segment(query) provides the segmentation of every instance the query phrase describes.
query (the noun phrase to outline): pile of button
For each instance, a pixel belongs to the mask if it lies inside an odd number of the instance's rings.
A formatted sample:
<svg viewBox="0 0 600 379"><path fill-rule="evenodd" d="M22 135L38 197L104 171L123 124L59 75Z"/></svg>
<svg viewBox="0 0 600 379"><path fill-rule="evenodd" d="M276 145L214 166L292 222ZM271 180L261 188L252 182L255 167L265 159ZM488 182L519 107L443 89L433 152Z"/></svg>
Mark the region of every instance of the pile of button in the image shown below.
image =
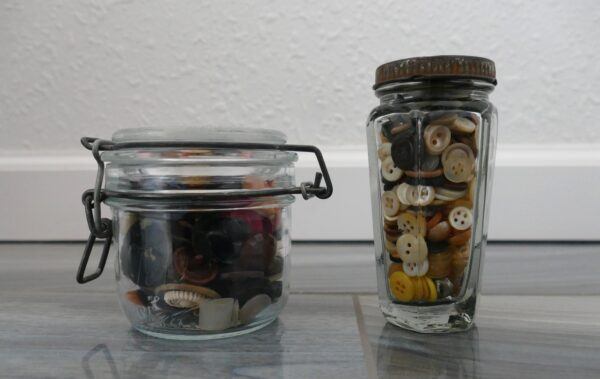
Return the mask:
<svg viewBox="0 0 600 379"><path fill-rule="evenodd" d="M286 264L286 256L283 245L284 231L281 207L264 206L259 208L212 211L159 213L153 212L122 212L119 221L119 247L120 271L130 285L124 291L124 307L131 307L144 310L144 326L156 328L179 328L206 331L217 331L242 326L258 319L281 300L283 289L283 277Z"/></svg>
<svg viewBox="0 0 600 379"><path fill-rule="evenodd" d="M381 207L383 218L384 244L387 252L388 278L388 288L394 301L407 302L429 302L449 298L460 293L464 275L470 256L471 229L474 221L472 212L476 182L477 142L481 121L479 115L467 112L437 111L428 114L419 126L417 120L403 114L389 114L379 118L380 129L378 147L382 182Z"/></svg>

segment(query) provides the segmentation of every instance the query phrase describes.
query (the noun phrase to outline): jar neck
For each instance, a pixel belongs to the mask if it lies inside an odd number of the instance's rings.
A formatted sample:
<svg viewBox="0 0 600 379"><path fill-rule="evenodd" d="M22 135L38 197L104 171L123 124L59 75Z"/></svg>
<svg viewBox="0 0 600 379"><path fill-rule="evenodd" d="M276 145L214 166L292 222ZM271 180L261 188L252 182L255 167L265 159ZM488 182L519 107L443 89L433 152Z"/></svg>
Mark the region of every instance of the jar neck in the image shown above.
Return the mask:
<svg viewBox="0 0 600 379"><path fill-rule="evenodd" d="M428 101L453 101L457 100L480 101L489 101L489 94L494 90L495 85L487 81L472 79L432 79L428 80L419 80L407 82L400 82L390 83L380 87L375 90L375 94L380 100L380 105Z"/></svg>

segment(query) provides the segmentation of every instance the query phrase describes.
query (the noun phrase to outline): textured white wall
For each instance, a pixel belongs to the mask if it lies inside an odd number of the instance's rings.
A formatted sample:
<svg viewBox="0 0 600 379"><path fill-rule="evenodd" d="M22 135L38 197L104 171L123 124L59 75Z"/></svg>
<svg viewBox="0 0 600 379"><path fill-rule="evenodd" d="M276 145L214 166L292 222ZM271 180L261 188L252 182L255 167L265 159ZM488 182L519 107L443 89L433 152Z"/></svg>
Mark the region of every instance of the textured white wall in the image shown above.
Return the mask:
<svg viewBox="0 0 600 379"><path fill-rule="evenodd" d="M600 142L600 129L597 124L600 107L600 4L597 0L561 1L450 2L446 1L319 1L87 1L3 0L0 6L0 153L25 152L48 148L79 150L78 139L81 135L109 136L116 128L155 125L233 124L276 128L288 133L291 141L329 145L359 145L364 143L364 120L376 101L371 90L376 65L390 60L417 55L446 54L474 54L496 60L500 84L492 98L501 110L500 142L508 143Z"/></svg>

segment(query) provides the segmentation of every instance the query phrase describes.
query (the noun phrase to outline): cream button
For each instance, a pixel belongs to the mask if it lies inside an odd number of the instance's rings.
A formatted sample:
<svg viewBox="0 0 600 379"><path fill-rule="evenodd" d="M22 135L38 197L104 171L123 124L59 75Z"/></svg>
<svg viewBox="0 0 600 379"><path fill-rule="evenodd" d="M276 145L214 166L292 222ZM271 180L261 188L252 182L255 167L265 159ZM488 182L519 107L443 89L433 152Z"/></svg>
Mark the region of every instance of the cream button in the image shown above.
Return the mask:
<svg viewBox="0 0 600 379"><path fill-rule="evenodd" d="M393 191L385 191L382 196L382 205L383 211L385 216L392 217L398 214L400 210L400 203L395 192Z"/></svg>
<svg viewBox="0 0 600 379"><path fill-rule="evenodd" d="M461 143L454 143L446 148L443 152L441 158L442 166L447 161L450 155L455 155L458 157L467 157L471 160L475 160L474 154L472 150L468 145Z"/></svg>
<svg viewBox="0 0 600 379"><path fill-rule="evenodd" d="M466 190L451 190L446 188L440 187L436 187L435 192L435 197L438 199L448 201L452 201L461 198L466 195Z"/></svg>
<svg viewBox="0 0 600 379"><path fill-rule="evenodd" d="M440 155L444 150L450 144L451 138L451 133L449 128L443 125L435 124L431 124L425 128L424 134L424 138L426 149L429 154L436 155Z"/></svg>
<svg viewBox="0 0 600 379"><path fill-rule="evenodd" d="M382 168L382 174L383 178L390 182L394 182L400 179L403 173L400 168L395 167L394 162L391 157L388 157L383 160L381 170Z"/></svg>
<svg viewBox="0 0 600 379"><path fill-rule="evenodd" d="M465 118L459 117L450 125L450 129L454 132L461 133L471 133L475 131L476 129L476 125L472 120Z"/></svg>
<svg viewBox="0 0 600 379"><path fill-rule="evenodd" d="M427 257L427 246L425 241L422 236L415 236L411 234L404 234L397 239L396 246L397 252L400 258L403 262L414 263L418 263L424 261Z"/></svg>
<svg viewBox="0 0 600 379"><path fill-rule="evenodd" d="M391 156L391 143L387 142L389 143L385 143L381 144L378 150L378 155L379 157L382 161Z"/></svg>
<svg viewBox="0 0 600 379"><path fill-rule="evenodd" d="M401 203L405 205L411 205L411 204L407 198L407 191L411 189L413 187L406 183L401 183L396 189L396 194Z"/></svg>
<svg viewBox="0 0 600 379"><path fill-rule="evenodd" d="M399 216L398 221L398 229L404 234L410 234L415 236L420 235L426 235L426 220L423 214L416 215L412 213L408 212L404 212Z"/></svg>
<svg viewBox="0 0 600 379"><path fill-rule="evenodd" d="M474 168L474 160L470 159L466 157L461 154L450 154L447 158L443 165L444 169L444 176L450 181L456 183L460 183L467 182L472 176Z"/></svg>
<svg viewBox="0 0 600 379"><path fill-rule="evenodd" d="M454 229L463 231L468 229L472 226L473 218L471 211L467 207L459 206L452 209L449 214L448 219L450 224Z"/></svg>

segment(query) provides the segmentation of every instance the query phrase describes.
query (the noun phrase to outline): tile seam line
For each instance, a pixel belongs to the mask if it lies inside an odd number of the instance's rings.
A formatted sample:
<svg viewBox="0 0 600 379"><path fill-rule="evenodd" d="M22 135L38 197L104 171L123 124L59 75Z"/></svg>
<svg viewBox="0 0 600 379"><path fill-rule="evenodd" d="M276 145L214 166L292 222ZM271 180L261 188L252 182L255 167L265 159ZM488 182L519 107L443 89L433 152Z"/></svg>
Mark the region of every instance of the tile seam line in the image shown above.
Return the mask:
<svg viewBox="0 0 600 379"><path fill-rule="evenodd" d="M376 366L374 357L371 346L369 342L368 337L366 333L366 327L364 323L364 317L358 295L354 294L352 297L356 320L364 358L368 376L369 379L376 379L378 378Z"/></svg>

